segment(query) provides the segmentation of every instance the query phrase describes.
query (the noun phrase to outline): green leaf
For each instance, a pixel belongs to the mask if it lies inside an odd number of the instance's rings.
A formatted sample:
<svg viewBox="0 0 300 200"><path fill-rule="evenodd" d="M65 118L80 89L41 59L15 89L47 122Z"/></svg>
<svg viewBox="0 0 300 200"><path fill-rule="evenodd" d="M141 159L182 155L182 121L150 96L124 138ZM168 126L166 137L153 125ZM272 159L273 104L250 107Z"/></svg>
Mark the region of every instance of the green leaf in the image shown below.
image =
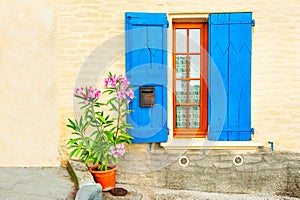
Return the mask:
<svg viewBox="0 0 300 200"><path fill-rule="evenodd" d="M66 144L76 144L77 142L78 141L83 139L81 138L77 138L75 139L70 139L68 143Z"/></svg>
<svg viewBox="0 0 300 200"><path fill-rule="evenodd" d="M86 105L83 105L83 106L79 108L81 109L85 108L89 106L90 105L86 104L84 103L86 102L82 102Z"/></svg>
<svg viewBox="0 0 300 200"><path fill-rule="evenodd" d="M80 143L76 152L76 156L78 156L81 150L83 145L83 141L80 142L82 143Z"/></svg>
<svg viewBox="0 0 300 200"><path fill-rule="evenodd" d="M69 155L70 158L73 156L77 149L75 149L71 151Z"/></svg>
<svg viewBox="0 0 300 200"><path fill-rule="evenodd" d="M103 118L102 114L98 113L98 116L100 120L102 123L106 123L106 121L104 117Z"/></svg>
<svg viewBox="0 0 300 200"><path fill-rule="evenodd" d="M76 131L77 129L77 128L71 125L65 125L68 127Z"/></svg>
<svg viewBox="0 0 300 200"><path fill-rule="evenodd" d="M112 109L117 111L117 107L113 104L115 103L110 102L110 104L112 108Z"/></svg>
<svg viewBox="0 0 300 200"><path fill-rule="evenodd" d="M75 124L72 120L68 118L69 123L73 126L75 126Z"/></svg>

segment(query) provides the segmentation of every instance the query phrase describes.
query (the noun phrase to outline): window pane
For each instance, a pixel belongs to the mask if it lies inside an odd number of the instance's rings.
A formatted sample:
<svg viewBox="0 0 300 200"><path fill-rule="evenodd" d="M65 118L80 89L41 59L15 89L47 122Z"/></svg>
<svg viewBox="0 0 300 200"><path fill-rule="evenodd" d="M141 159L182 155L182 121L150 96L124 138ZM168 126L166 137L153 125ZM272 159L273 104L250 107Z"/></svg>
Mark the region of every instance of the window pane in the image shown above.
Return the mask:
<svg viewBox="0 0 300 200"><path fill-rule="evenodd" d="M186 76L186 56L178 56L177 54L176 59L176 77L179 78L185 78Z"/></svg>
<svg viewBox="0 0 300 200"><path fill-rule="evenodd" d="M189 76L192 78L200 78L200 55L191 55L190 58L190 72Z"/></svg>
<svg viewBox="0 0 300 200"><path fill-rule="evenodd" d="M190 81L190 91L189 102L194 103L200 103L200 80L193 80L195 81Z"/></svg>
<svg viewBox="0 0 300 200"><path fill-rule="evenodd" d="M190 109L189 120L189 124L190 128L200 128L200 106L190 106L189 109L190 107L189 111Z"/></svg>
<svg viewBox="0 0 300 200"><path fill-rule="evenodd" d="M186 106L176 106L176 128L184 128L188 127L186 125Z"/></svg>
<svg viewBox="0 0 300 200"><path fill-rule="evenodd" d="M187 29L176 29L176 52L187 52Z"/></svg>
<svg viewBox="0 0 300 200"><path fill-rule="evenodd" d="M187 101L187 96L186 81L178 80L176 82L176 102L179 103L186 103Z"/></svg>
<svg viewBox="0 0 300 200"><path fill-rule="evenodd" d="M192 52L200 52L200 29L190 29L189 32L189 47L190 47L189 51Z"/></svg>

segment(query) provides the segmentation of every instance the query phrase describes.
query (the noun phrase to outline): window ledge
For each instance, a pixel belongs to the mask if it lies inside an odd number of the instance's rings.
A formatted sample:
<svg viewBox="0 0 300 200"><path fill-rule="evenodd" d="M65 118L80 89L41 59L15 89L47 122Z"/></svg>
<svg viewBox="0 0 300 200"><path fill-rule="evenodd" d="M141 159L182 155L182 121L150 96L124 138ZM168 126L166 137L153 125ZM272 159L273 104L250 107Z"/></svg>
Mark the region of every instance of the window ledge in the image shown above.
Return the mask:
<svg viewBox="0 0 300 200"><path fill-rule="evenodd" d="M263 146L261 143L258 143L250 141L211 141L206 139L198 138L195 138L191 139L174 139L165 143L160 143L161 146L167 149L230 149L239 149L237 150L244 149L256 149Z"/></svg>

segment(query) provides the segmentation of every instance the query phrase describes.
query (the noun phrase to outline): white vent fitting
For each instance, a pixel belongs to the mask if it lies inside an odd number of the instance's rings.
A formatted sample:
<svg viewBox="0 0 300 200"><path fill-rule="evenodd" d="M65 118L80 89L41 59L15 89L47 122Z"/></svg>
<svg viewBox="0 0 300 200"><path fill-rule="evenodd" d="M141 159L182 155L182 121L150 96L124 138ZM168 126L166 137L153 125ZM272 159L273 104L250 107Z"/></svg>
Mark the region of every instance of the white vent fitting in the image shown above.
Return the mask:
<svg viewBox="0 0 300 200"><path fill-rule="evenodd" d="M189 160L188 157L184 156L181 156L178 161L180 166L185 167L189 164Z"/></svg>
<svg viewBox="0 0 300 200"><path fill-rule="evenodd" d="M238 155L236 155L233 159L233 161L234 165L239 166L243 164L244 160L244 158L242 156Z"/></svg>

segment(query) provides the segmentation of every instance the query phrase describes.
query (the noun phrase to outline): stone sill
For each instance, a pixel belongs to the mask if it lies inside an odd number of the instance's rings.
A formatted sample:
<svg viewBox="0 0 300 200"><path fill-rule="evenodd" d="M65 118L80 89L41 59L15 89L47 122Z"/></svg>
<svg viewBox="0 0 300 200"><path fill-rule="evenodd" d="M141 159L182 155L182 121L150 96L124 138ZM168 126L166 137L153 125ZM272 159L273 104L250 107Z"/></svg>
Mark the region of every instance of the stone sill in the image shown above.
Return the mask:
<svg viewBox="0 0 300 200"><path fill-rule="evenodd" d="M226 149L231 150L238 149L236 150L249 149L257 149L264 146L260 143L249 141L210 141L206 139L202 138L194 138L192 139L173 139L165 143L160 143L161 146L167 149Z"/></svg>

